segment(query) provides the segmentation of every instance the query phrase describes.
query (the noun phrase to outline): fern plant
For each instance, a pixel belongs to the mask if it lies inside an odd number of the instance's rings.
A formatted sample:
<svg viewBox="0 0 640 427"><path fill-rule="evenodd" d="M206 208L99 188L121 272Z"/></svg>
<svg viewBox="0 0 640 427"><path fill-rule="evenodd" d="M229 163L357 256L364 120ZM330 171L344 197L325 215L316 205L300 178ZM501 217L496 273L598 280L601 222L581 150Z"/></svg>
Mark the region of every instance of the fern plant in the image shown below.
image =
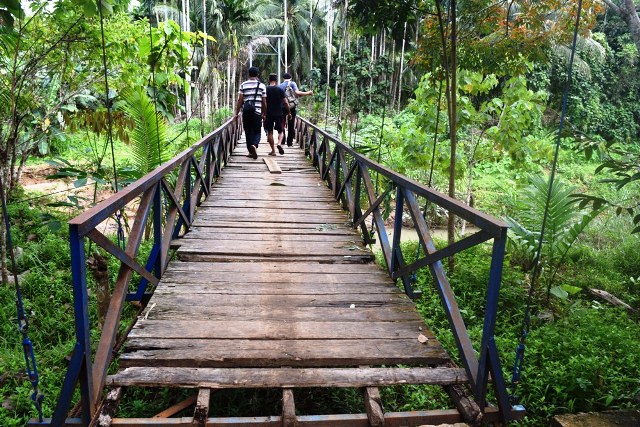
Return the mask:
<svg viewBox="0 0 640 427"><path fill-rule="evenodd" d="M123 94L123 102L120 107L134 124L129 134L130 160L136 172L140 177L151 171L170 158L171 153L168 147L167 134L168 126L164 117L155 110L153 103L143 88L136 88Z"/></svg>
<svg viewBox="0 0 640 427"><path fill-rule="evenodd" d="M588 213L582 213L578 208L577 200L571 196L576 188L565 185L561 180L556 179L552 186L549 200L548 213L540 261L547 286L547 293L552 292L552 284L559 269L563 264L569 251L579 236L586 228L593 219L601 213L603 209L595 210ZM510 249L514 260L520 263L524 270L531 270L534 266L535 259L545 208L547 202L548 182L543 176L530 176L530 186L524 189L522 199L519 204L520 221L510 217L505 218L510 227L508 236L510 241ZM560 296L566 296L566 291L554 288L554 294Z"/></svg>

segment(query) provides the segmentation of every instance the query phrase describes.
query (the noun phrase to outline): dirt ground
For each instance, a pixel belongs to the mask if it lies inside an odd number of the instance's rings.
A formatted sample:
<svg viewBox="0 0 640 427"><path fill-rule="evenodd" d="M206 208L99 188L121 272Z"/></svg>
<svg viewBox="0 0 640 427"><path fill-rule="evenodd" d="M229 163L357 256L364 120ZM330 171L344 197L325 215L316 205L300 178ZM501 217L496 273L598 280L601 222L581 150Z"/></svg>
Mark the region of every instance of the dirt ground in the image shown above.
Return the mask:
<svg viewBox="0 0 640 427"><path fill-rule="evenodd" d="M46 196L31 203L38 203L38 200L42 203L63 202L69 202L68 196L72 195L78 198L80 206L85 209L91 207L93 200L94 185L87 185L82 187L76 188L73 183L74 179L47 179L48 176L56 172L55 168L47 164L38 164L40 165L25 166L20 181L25 193L24 199L31 199L42 196ZM109 234L114 233L117 229L116 223L112 218L100 224L98 228L102 233ZM96 204L110 197L113 193L108 185L101 185L97 192ZM73 217L81 213L81 211L74 208L64 207L51 207L51 209L56 209L69 214ZM135 214L135 208L137 203L133 202L127 208L127 213L131 219Z"/></svg>

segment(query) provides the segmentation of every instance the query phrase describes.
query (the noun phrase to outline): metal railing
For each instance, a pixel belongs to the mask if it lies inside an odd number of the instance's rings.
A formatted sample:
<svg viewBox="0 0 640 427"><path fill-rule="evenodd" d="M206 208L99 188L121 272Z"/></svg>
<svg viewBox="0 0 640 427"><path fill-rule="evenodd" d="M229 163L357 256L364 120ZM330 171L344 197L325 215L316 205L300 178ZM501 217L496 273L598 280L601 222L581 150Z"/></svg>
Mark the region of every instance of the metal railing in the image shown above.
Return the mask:
<svg viewBox="0 0 640 427"><path fill-rule="evenodd" d="M411 274L418 269L428 266L434 281L455 339L458 351L471 384L477 402L483 409L490 375L495 388L499 407L504 421L511 419L511 409L503 377L494 336L508 225L461 202L395 172L369 159L305 119L298 117L296 123L296 142L303 149L333 193L335 198L350 213L354 228L359 228L367 244L372 242L372 230L368 228L365 220L372 215L372 228L375 228L388 273L391 278L401 280L407 295L412 298L420 298L420 291L413 288ZM493 243L490 270L486 298L483 334L477 357L453 292L444 270L441 260L476 245L492 239ZM441 249L437 249L431 236L431 231L420 208L419 200L436 205L478 227L479 231ZM403 217L406 208L411 218L424 256L407 264L400 247ZM393 225L393 240L389 242L381 205L389 195L395 189L395 217ZM377 192L370 171L376 172L376 178L386 182L386 190Z"/></svg>
<svg viewBox="0 0 640 427"><path fill-rule="evenodd" d="M209 195L211 185L220 174L234 149L241 134L240 120L231 119L192 146L111 197L69 221L76 342L52 419L47 423L55 426L64 425L76 387L80 383L82 424L87 426L94 416L112 357L125 301L140 301L146 297L146 290L157 285L168 264L171 241L188 231L192 223L197 206ZM95 353L92 358L91 324L89 319L86 268L87 252L85 248L85 239L89 239L119 261L119 269ZM136 209L127 238L126 246L122 249L97 229L99 225L126 209ZM136 259L145 236L153 243L150 253L144 264ZM140 276L140 282L135 291L131 292L131 279L135 272Z"/></svg>

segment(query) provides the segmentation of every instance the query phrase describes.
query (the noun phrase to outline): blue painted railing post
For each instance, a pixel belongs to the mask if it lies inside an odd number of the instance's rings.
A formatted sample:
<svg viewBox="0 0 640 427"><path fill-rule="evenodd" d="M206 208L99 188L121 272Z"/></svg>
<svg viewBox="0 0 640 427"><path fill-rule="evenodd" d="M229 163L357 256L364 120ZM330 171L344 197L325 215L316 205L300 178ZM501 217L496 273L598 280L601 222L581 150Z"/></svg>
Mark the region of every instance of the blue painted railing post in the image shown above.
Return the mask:
<svg viewBox="0 0 640 427"><path fill-rule="evenodd" d="M191 196L192 188L191 165L190 161L187 169L185 180L184 188L185 194L185 200L183 206L183 210L189 223L185 225L188 230L193 219L192 217Z"/></svg>
<svg viewBox="0 0 640 427"><path fill-rule="evenodd" d="M163 270L165 264L164 255L162 250L163 240L163 217L162 194L161 184L159 182L156 186L153 203L153 223L154 237L153 252L157 251L157 255L155 255L154 273L157 278L162 278Z"/></svg>
<svg viewBox="0 0 640 427"><path fill-rule="evenodd" d="M86 278L86 256L84 244L84 238L80 234L78 225L69 225L69 232L73 294L74 298L74 308L76 343L69 366L52 420L51 425L63 425L70 407L76 383L80 381L80 388L82 404L82 425L88 426L94 413L94 405L90 332L88 296Z"/></svg>
<svg viewBox="0 0 640 427"><path fill-rule="evenodd" d="M505 423L511 419L511 412L495 340L495 331L499 296L507 236L507 230L505 226L501 231L500 238L494 238L485 311L485 319L480 352L480 356L475 394L476 400L482 407L485 401L489 377L489 373L491 373L498 400L498 404Z"/></svg>
<svg viewBox="0 0 640 427"><path fill-rule="evenodd" d="M397 268L397 251L401 251L400 247L402 226L402 218L404 206L404 194L401 187L399 185L396 190L396 201L394 225L391 253L390 261L391 263L388 267L390 276L394 273Z"/></svg>

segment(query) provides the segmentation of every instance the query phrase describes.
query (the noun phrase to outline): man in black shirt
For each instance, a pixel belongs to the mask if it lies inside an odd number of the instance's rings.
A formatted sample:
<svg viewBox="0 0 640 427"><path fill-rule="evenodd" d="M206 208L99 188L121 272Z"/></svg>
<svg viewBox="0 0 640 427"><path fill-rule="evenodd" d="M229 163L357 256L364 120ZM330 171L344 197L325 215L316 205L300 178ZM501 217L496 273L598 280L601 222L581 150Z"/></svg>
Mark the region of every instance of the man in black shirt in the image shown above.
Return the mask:
<svg viewBox="0 0 640 427"><path fill-rule="evenodd" d="M267 139L271 148L270 156L276 156L273 133L273 129L277 130L279 135L284 132L283 108L289 118L290 116L289 105L285 95L285 91L277 85L277 78L276 74L269 74L269 85L266 89L267 101L266 111L263 115L265 131L267 132ZM278 144L278 150L281 155L285 154L282 146Z"/></svg>

